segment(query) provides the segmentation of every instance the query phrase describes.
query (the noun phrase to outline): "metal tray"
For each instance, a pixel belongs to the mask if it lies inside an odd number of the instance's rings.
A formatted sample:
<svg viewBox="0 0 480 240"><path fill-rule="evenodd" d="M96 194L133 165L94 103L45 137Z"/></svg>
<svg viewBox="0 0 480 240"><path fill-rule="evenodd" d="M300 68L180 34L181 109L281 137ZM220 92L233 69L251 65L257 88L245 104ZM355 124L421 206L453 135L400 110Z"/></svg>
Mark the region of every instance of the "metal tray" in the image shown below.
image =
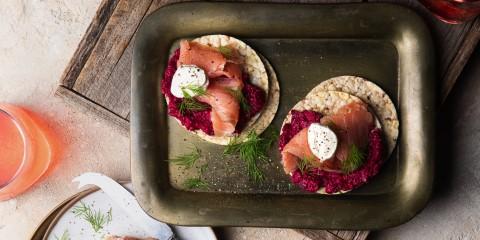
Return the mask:
<svg viewBox="0 0 480 240"><path fill-rule="evenodd" d="M412 218L426 205L432 190L434 149L434 54L430 34L424 23L413 11L396 5L384 4L299 5L293 4L226 3L190 2L170 5L157 10L142 23L135 40L132 73L131 151L132 179L136 195L143 208L154 217L169 223L184 225L251 226L336 229L379 229L398 225ZM161 93L159 84L173 44L180 39L215 33L221 33L239 37L270 61L278 77L281 89L280 106L273 124L278 130L288 110L311 89L322 81L334 76L350 74L365 77L381 86L394 101L400 116L400 136L396 150L386 162L379 175L363 187L343 195L329 196L303 193L291 187L279 164L280 158L276 146L272 148L272 161L261 166L267 174L267 180L259 185L249 182L244 173L242 160L222 157L221 152L223 147L203 142L184 130L167 115L165 101ZM169 165L166 160L185 151L191 145L198 145L207 156L203 161L208 163L209 169L203 174L213 187L203 192L186 191L177 183L195 174L194 170L185 171Z"/></svg>

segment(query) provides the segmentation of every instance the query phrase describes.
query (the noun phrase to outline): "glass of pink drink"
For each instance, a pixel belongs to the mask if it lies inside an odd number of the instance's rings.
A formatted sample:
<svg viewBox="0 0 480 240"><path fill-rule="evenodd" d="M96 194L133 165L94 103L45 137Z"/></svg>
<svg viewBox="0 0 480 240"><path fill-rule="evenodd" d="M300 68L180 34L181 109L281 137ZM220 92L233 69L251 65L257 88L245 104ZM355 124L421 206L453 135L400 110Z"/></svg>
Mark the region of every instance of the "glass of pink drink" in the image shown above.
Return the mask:
<svg viewBox="0 0 480 240"><path fill-rule="evenodd" d="M455 24L460 23L471 20L480 14L480 0L420 0L427 8L441 20L446 22Z"/></svg>
<svg viewBox="0 0 480 240"><path fill-rule="evenodd" d="M53 151L53 146L49 140L49 136L46 128L35 115L25 109L15 106L7 104L0 104L0 201L12 198L25 191L36 182L46 173L52 161Z"/></svg>

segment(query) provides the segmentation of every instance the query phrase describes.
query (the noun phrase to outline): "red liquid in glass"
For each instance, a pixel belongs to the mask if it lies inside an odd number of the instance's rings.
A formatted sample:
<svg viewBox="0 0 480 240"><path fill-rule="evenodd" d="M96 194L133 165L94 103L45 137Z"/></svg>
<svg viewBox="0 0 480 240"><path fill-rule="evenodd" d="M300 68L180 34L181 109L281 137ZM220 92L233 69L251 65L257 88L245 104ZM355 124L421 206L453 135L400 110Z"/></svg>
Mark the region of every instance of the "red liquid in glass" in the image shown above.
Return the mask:
<svg viewBox="0 0 480 240"><path fill-rule="evenodd" d="M0 144L1 148L0 163L0 187L7 185L14 177L18 171L23 161L24 153L24 142L17 126L8 114L0 110Z"/></svg>
<svg viewBox="0 0 480 240"><path fill-rule="evenodd" d="M56 147L52 140L50 132L47 126L43 124L40 118L34 114L22 108L16 106L5 104L0 104L0 201L9 199L14 197L25 191L39 180L47 171L52 162Z"/></svg>
<svg viewBox="0 0 480 240"><path fill-rule="evenodd" d="M448 23L461 23L472 19L477 16L480 12L480 0L420 0L428 9L440 19Z"/></svg>

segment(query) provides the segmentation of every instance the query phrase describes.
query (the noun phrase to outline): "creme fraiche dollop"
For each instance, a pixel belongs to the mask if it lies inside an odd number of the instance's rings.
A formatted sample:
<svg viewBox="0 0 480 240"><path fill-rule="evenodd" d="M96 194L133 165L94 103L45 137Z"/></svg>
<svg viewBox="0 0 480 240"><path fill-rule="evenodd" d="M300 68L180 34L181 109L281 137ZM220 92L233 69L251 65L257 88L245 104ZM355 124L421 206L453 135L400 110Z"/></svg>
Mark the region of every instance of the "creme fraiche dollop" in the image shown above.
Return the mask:
<svg viewBox="0 0 480 240"><path fill-rule="evenodd" d="M208 86L209 81L204 70L194 65L182 65L178 67L172 79L171 88L171 93L176 97L181 98L185 98L184 93L186 93L192 97L196 96L196 93L191 91L189 88L194 87L202 87L205 91Z"/></svg>
<svg viewBox="0 0 480 240"><path fill-rule="evenodd" d="M318 123L312 123L309 127L307 133L307 139L309 147L312 152L320 161L324 161L333 157L337 148L338 143L338 139L335 133L329 128Z"/></svg>

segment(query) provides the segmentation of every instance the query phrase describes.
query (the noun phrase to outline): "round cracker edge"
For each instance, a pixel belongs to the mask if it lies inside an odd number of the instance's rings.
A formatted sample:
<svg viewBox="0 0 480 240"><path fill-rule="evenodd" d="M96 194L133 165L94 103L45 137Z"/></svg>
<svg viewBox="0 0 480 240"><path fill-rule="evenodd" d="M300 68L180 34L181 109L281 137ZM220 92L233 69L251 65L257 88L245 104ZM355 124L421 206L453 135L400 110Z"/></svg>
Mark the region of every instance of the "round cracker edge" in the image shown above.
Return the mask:
<svg viewBox="0 0 480 240"><path fill-rule="evenodd" d="M387 153L387 158L392 154L397 144L399 132L399 121L396 108L388 94L379 86L365 78L357 76L347 75L343 75L330 78L322 82L312 89L307 95L309 95L319 91L341 91L358 97L366 103L373 109L381 124L385 135L388 150Z"/></svg>
<svg viewBox="0 0 480 240"><path fill-rule="evenodd" d="M345 105L354 102L365 102L357 96L343 92L339 91L319 91L314 94L309 95L310 93L302 100L295 104L289 111L283 122L281 128L282 132L284 125L291 122L291 110L309 110L319 112L323 115L328 115L334 112ZM320 97L317 95L329 95L327 96L322 96L322 101L326 97L330 96L334 96L345 101L343 105L339 105L334 102L329 102L332 104L325 104L325 106L318 106L312 105L312 100L316 100L316 102L323 102L318 99L314 99ZM334 193L326 193L325 187L321 187L320 189L316 191L317 194L328 195L338 195L350 192L353 189L345 191L342 190ZM380 124L378 118L375 113L374 115L377 126L377 128ZM326 108L330 111L327 114L322 110Z"/></svg>

